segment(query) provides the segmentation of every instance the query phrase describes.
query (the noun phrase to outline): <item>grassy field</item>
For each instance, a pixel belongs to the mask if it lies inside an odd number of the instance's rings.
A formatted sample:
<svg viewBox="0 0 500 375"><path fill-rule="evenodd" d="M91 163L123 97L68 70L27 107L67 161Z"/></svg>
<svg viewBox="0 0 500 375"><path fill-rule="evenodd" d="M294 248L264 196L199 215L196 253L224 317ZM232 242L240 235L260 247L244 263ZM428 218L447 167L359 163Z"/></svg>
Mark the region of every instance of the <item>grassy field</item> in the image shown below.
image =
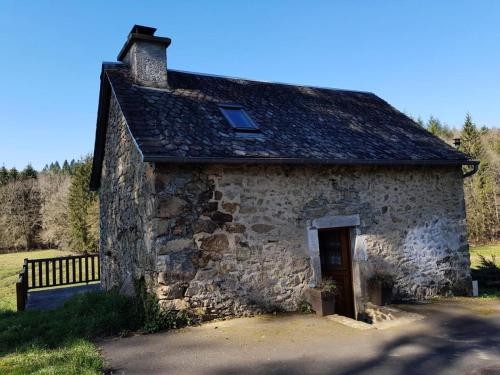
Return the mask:
<svg viewBox="0 0 500 375"><path fill-rule="evenodd" d="M480 261L479 254L487 258L491 259L491 255L496 256L496 260L500 265L500 244L492 244L494 245L471 246L470 248L471 264L471 268L477 268L479 264L479 259Z"/></svg>
<svg viewBox="0 0 500 375"><path fill-rule="evenodd" d="M36 259L70 255L70 253L57 250L42 250L38 251L21 252L5 254L0 254L0 311L16 310L16 301L15 284L18 278L18 275L21 270L25 258Z"/></svg>
<svg viewBox="0 0 500 375"><path fill-rule="evenodd" d="M195 322L185 314L174 312L161 312L155 298L147 294L144 286L137 285L139 296L133 298L120 295L115 291L105 292L93 292L72 297L63 307L48 311L31 310L20 312L15 312L15 284L24 259L30 259L68 255L68 253L52 250L0 254L0 374L5 375L46 374L85 375L103 374L103 359L93 342L98 338L132 332L150 332L181 327Z"/></svg>
<svg viewBox="0 0 500 375"><path fill-rule="evenodd" d="M59 336L66 342L62 345L58 346L53 343L48 344L46 339L40 337L40 333L34 331L35 326L49 328L52 335L56 335L53 328L47 327L47 323L54 320L46 313L33 312L23 313L15 313L16 305L16 299L15 284L25 258L37 259L69 255L72 253L55 250L41 250L35 251L0 254L0 342L0 374L30 374L34 373L55 374L99 374L102 367L102 360L95 346L87 340L76 337L67 340L67 333ZM29 335L23 334L18 341L12 339L12 333L21 328ZM36 322L41 317L46 322ZM3 345L10 340L11 346ZM30 348L25 343L32 344Z"/></svg>
<svg viewBox="0 0 500 375"><path fill-rule="evenodd" d="M143 323L144 315L142 304L135 299L124 297L115 292L94 292L75 296L64 307L48 311L0 312L0 374L4 375L39 374L63 374L68 375L91 374L95 375L102 374L103 362L98 350L93 343L94 339L139 329Z"/></svg>

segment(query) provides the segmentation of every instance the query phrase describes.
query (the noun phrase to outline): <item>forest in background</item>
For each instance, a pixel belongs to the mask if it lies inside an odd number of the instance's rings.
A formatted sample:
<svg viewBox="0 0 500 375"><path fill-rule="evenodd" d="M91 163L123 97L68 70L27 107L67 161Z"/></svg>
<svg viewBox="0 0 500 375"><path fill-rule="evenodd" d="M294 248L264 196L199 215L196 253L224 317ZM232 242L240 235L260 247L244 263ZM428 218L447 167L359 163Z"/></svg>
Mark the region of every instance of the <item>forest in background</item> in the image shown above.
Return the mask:
<svg viewBox="0 0 500 375"><path fill-rule="evenodd" d="M19 171L14 168L8 169L4 166L0 168L0 249L57 248L80 252L86 251L90 252L97 251L99 234L98 214L99 210L97 194L88 190L92 161L92 156L87 156L78 161L64 162L61 167L58 162L52 163L39 172L35 170L29 164L24 170Z"/></svg>
<svg viewBox="0 0 500 375"><path fill-rule="evenodd" d="M99 235L99 210L97 194L88 190L93 157L89 155L77 161L63 161L62 166L57 162L47 165L40 171L36 171L29 165L21 171L0 167L0 249L57 248L79 252L88 251L97 251ZM481 162L478 172L473 176L464 180L464 189L466 205L469 240L472 244L482 244L500 241L500 129L479 128L473 122L471 116L467 114L463 127L459 130L451 128L432 116L428 121L415 120L423 127L453 146L455 139L460 138L459 149Z"/></svg>
<svg viewBox="0 0 500 375"><path fill-rule="evenodd" d="M460 139L459 150L480 161L479 172L464 180L464 191L467 215L468 236L470 244L484 244L500 241L500 129L493 129L485 127L478 127L473 121L471 115L467 114L462 129L453 129L432 116L427 122L417 119L417 123L449 144L454 145L454 139ZM464 167L464 172L468 171L472 167Z"/></svg>

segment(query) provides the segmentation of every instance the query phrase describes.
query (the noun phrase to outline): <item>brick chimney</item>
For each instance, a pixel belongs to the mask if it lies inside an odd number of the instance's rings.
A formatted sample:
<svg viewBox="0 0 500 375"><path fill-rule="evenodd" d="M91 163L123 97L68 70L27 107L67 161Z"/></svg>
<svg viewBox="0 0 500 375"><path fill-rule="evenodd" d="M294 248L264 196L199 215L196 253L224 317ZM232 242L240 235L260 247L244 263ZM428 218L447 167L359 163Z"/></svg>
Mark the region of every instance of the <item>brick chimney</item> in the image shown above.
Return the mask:
<svg viewBox="0 0 500 375"><path fill-rule="evenodd" d="M171 42L170 38L154 36L157 28L145 27L147 26L134 25L128 36L127 40L121 50L118 56L118 60L128 65L136 83L140 85L158 88L164 88L168 87L167 74L167 65L166 50Z"/></svg>

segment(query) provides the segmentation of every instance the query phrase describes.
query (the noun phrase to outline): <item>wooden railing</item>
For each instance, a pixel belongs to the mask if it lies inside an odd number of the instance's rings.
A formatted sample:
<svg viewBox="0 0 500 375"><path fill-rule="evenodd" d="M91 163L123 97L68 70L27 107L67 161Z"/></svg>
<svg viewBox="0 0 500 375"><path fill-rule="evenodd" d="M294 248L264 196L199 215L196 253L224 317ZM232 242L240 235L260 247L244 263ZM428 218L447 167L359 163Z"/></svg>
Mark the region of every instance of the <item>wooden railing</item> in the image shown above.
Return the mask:
<svg viewBox="0 0 500 375"><path fill-rule="evenodd" d="M100 262L98 254L86 254L71 256L37 259L25 259L16 285L17 303L17 310L21 311L25 309L28 294L28 290L33 289L43 288L92 282L100 280Z"/></svg>

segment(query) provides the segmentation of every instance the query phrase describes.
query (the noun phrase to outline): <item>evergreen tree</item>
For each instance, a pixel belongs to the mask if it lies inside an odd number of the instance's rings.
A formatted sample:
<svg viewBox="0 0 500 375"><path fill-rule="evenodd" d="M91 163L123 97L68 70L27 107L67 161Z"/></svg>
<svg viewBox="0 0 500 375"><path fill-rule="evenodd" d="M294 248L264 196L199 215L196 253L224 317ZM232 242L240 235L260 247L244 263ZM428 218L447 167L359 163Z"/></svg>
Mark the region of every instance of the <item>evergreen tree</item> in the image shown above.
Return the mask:
<svg viewBox="0 0 500 375"><path fill-rule="evenodd" d="M432 116L431 116L428 121L425 127L428 131L437 136L443 138L447 140L453 137L453 132L445 125L440 122L440 120Z"/></svg>
<svg viewBox="0 0 500 375"><path fill-rule="evenodd" d="M42 170L44 172L48 172L49 171L49 167L48 164L45 164L45 165Z"/></svg>
<svg viewBox="0 0 500 375"><path fill-rule="evenodd" d="M73 158L70 163L70 175L73 175L74 173L75 168L76 164L76 162Z"/></svg>
<svg viewBox="0 0 500 375"><path fill-rule="evenodd" d="M54 164L54 173L59 173L61 172L61 168L59 163L57 160Z"/></svg>
<svg viewBox="0 0 500 375"><path fill-rule="evenodd" d="M70 166L67 160L64 160L62 168L62 173L65 174L70 174Z"/></svg>
<svg viewBox="0 0 500 375"><path fill-rule="evenodd" d="M20 179L27 179L32 178L36 179L38 176L38 172L33 168L31 164L28 164L25 168L21 173L20 177L22 178Z"/></svg>
<svg viewBox="0 0 500 375"><path fill-rule="evenodd" d="M461 145L460 150L475 159L480 159L484 151L482 146L480 134L475 125L472 121L471 115L468 113L466 116L465 122L461 134Z"/></svg>
<svg viewBox="0 0 500 375"><path fill-rule="evenodd" d="M481 132L473 122L470 114L467 114L461 135L461 145L460 150L464 152L473 158L480 161L480 166L477 173L466 181L464 188L468 221L469 238L474 242L482 242L492 240L495 235L495 229L498 224L498 217L496 212L495 193L495 179L494 172L490 166L490 161L488 155L485 150L481 137Z"/></svg>
<svg viewBox="0 0 500 375"><path fill-rule="evenodd" d="M68 203L69 211L69 224L71 240L71 247L76 251L96 251L98 247L98 238L93 229L97 218L91 214L97 201L97 195L89 190L89 184L92 165L92 156L88 156L80 162L76 164L69 192L69 199Z"/></svg>
<svg viewBox="0 0 500 375"><path fill-rule="evenodd" d="M71 159L71 162L69 164L70 172L71 174L75 173L76 162L75 159Z"/></svg>
<svg viewBox="0 0 500 375"><path fill-rule="evenodd" d="M416 121L418 125L419 125L424 128L425 128L425 123L420 116L419 116Z"/></svg>
<svg viewBox="0 0 500 375"><path fill-rule="evenodd" d="M19 175L19 174L18 170L14 167L10 169L9 174L9 181L14 181L18 179Z"/></svg>
<svg viewBox="0 0 500 375"><path fill-rule="evenodd" d="M2 186L6 185L9 181L9 172L5 166L3 165L0 169L0 186Z"/></svg>

